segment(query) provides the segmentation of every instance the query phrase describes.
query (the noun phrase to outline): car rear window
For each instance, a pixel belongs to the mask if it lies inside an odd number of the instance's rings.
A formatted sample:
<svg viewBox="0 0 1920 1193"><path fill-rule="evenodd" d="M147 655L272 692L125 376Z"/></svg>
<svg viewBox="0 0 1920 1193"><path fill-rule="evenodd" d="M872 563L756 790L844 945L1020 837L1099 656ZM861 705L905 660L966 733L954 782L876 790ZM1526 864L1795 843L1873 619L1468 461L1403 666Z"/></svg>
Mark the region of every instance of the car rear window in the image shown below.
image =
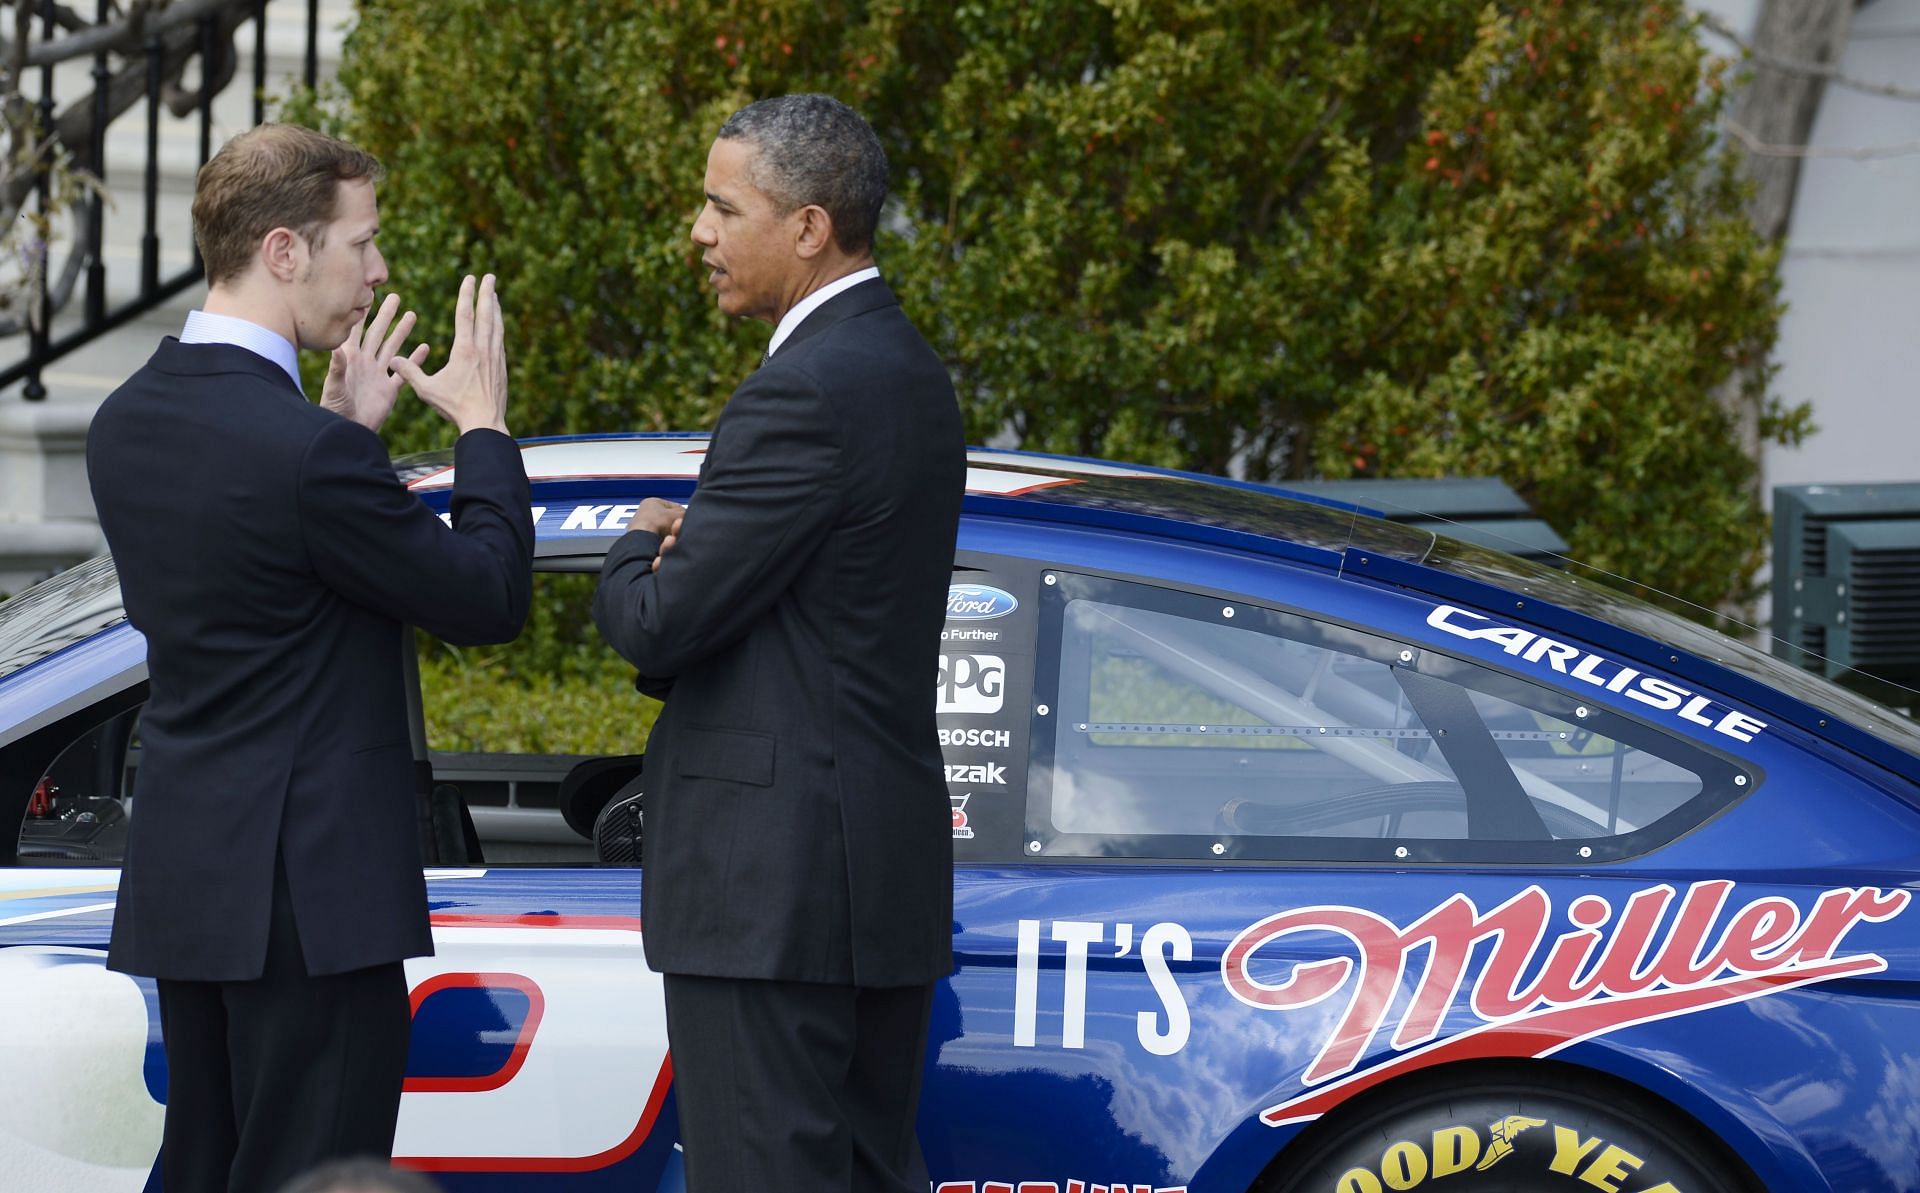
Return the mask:
<svg viewBox="0 0 1920 1193"><path fill-rule="evenodd" d="M115 567L110 557L101 555L27 589L0 604L0 680L125 619Z"/></svg>

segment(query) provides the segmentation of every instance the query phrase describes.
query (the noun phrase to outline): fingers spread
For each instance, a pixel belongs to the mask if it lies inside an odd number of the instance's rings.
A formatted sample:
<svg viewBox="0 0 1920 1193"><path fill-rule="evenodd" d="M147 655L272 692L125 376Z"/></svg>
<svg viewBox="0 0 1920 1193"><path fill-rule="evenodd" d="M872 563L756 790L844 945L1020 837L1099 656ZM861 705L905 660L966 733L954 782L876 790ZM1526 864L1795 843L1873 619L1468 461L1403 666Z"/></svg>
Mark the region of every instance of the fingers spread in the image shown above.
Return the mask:
<svg viewBox="0 0 1920 1193"><path fill-rule="evenodd" d="M414 312L409 311L402 315L391 333L379 347L377 359L383 366L397 353L416 323L417 317ZM382 318L390 313L383 307Z"/></svg>
<svg viewBox="0 0 1920 1193"><path fill-rule="evenodd" d="M363 323L364 331L360 341L362 347L380 344L387 334L387 330L399 307L399 298L397 293L389 293L379 306L370 324Z"/></svg>
<svg viewBox="0 0 1920 1193"><path fill-rule="evenodd" d="M495 275L488 273L481 278L475 303L475 347L479 360L485 365L491 364L498 349L500 335Z"/></svg>
<svg viewBox="0 0 1920 1193"><path fill-rule="evenodd" d="M453 353L458 354L471 345L474 332L474 310L475 278L469 274L463 278L456 302Z"/></svg>

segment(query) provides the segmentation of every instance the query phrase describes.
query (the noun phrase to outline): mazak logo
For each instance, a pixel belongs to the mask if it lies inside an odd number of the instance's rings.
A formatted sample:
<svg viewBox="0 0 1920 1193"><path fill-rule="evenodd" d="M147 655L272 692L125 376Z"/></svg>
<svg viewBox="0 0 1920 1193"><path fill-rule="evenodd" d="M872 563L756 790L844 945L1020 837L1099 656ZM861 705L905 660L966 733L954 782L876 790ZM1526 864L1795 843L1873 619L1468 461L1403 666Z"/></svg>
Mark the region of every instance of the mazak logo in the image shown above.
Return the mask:
<svg viewBox="0 0 1920 1193"><path fill-rule="evenodd" d="M996 763L978 764L950 764L945 764L946 781L950 784L1006 786L1005 765Z"/></svg>
<svg viewBox="0 0 1920 1193"><path fill-rule="evenodd" d="M998 656L974 654L942 654L939 661L936 713L988 714L1000 712L1004 703L1005 662Z"/></svg>
<svg viewBox="0 0 1920 1193"><path fill-rule="evenodd" d="M948 620L973 621L996 619L1012 613L1018 608L1018 601L1013 595L999 588L977 584L955 584L950 586L947 601L947 616Z"/></svg>
<svg viewBox="0 0 1920 1193"><path fill-rule="evenodd" d="M970 793L950 797L952 821L952 837L956 840L971 840L974 836L974 831L970 825L966 806L971 797Z"/></svg>
<svg viewBox="0 0 1920 1193"><path fill-rule="evenodd" d="M1301 1079L1315 1089L1263 1111L1261 1120L1275 1126L1316 1118L1356 1093L1407 1072L1468 1057L1546 1057L1581 1041L1628 1027L1888 968L1882 955L1842 949L1847 934L1861 924L1888 921L1908 907L1910 891L1872 887L1827 889L1804 914L1792 900L1771 895L1731 906L1732 880L1710 880L1679 889L1664 884L1635 891L1619 903L1588 893L1566 908L1573 930L1548 938L1552 900L1535 884L1483 914L1466 894L1457 894L1404 928L1365 908L1335 905L1298 908L1267 917L1239 933L1222 957L1221 977L1235 999L1259 1010L1285 1011L1343 998L1344 1009ZM1290 938L1331 934L1345 938L1352 953L1302 961ZM1356 1069L1384 1027L1397 1054L1368 1068ZM1465 1008L1481 1023L1441 1039L1442 1023ZM1396 1024L1387 1020L1402 991L1412 991ZM1467 977L1477 956L1485 961Z"/></svg>

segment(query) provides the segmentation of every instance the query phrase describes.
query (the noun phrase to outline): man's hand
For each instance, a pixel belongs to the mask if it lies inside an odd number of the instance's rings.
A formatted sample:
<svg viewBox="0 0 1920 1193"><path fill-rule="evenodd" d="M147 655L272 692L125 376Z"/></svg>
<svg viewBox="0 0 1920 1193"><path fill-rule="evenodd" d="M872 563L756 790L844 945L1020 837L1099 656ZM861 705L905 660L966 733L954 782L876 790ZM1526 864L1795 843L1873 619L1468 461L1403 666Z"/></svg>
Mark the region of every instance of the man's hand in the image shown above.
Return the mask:
<svg viewBox="0 0 1920 1193"><path fill-rule="evenodd" d="M505 414L508 390L503 321L493 274L486 274L477 285L471 274L464 278L456 301L454 342L446 364L437 374L426 374L416 359L402 357L392 360L392 368L429 405L453 422L460 433L485 427L506 433Z"/></svg>
<svg viewBox="0 0 1920 1193"><path fill-rule="evenodd" d="M629 523L629 530L643 530L661 536L661 542L651 565L653 571L658 572L663 555L677 543L686 507L661 498L646 498Z"/></svg>
<svg viewBox="0 0 1920 1193"><path fill-rule="evenodd" d="M333 351L320 402L323 407L377 431L391 411L402 381L392 370L397 363L396 356L416 322L415 312L407 311L393 322L399 303L397 294L389 294L373 317ZM425 360L428 345L418 345L409 356L397 358L417 365Z"/></svg>

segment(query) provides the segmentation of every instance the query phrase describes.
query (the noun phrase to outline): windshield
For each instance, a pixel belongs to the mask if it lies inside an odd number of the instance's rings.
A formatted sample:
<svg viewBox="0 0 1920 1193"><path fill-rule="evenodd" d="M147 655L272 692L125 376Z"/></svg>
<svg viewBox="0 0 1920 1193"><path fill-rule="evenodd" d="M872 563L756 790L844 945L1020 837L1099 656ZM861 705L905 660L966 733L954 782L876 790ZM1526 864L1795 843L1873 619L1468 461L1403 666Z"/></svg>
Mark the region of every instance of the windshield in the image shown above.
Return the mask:
<svg viewBox="0 0 1920 1193"><path fill-rule="evenodd" d="M29 588L0 604L0 680L125 619L115 566L109 556L99 556Z"/></svg>

